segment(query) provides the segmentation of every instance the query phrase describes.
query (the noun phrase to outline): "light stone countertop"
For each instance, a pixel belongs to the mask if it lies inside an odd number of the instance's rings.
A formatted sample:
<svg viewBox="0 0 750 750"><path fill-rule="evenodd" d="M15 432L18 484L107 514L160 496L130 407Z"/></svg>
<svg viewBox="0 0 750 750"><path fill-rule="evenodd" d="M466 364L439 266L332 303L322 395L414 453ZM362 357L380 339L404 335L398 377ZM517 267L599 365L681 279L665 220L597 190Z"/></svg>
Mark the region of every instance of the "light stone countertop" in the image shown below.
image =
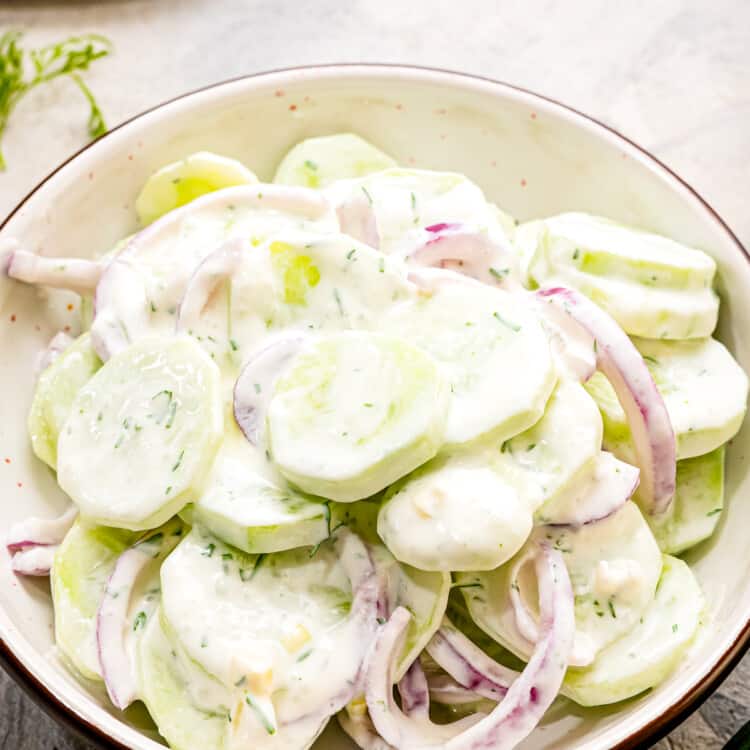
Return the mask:
<svg viewBox="0 0 750 750"><path fill-rule="evenodd" d="M27 29L29 43L44 43L89 30L107 34L117 46L114 56L96 63L86 79L98 97L110 126L166 99L204 85L244 73L311 63L351 61L416 63L486 75L547 94L612 125L663 160L707 199L746 245L750 247L750 216L747 187L750 167L750 3L745 0L501 0L338 0L103 0L99 2L29 0L0 6L0 29ZM9 170L0 174L0 216L4 215L53 167L85 143L86 107L72 83L61 81L31 94L16 110L3 143ZM702 709L655 747L661 750L717 750L750 716L750 655ZM54 724L0 671L0 750L81 750L88 747Z"/></svg>

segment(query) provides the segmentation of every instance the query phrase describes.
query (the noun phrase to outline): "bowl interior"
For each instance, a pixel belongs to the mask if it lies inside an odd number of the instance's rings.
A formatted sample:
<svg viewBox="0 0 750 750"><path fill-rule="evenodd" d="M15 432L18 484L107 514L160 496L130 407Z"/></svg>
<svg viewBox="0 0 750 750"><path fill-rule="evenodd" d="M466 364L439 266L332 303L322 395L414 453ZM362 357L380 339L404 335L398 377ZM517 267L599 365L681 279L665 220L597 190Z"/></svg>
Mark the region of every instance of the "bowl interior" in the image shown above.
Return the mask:
<svg viewBox="0 0 750 750"><path fill-rule="evenodd" d="M88 256L103 251L135 229L134 198L147 176L158 167L196 150L210 150L242 160L263 179L271 179L276 164L288 148L303 137L349 130L359 133L407 166L460 171L478 183L492 200L521 220L572 209L598 213L665 234L708 251L719 262L722 308L719 336L750 371L750 344L740 333L750 327L750 265L730 233L693 193L650 158L623 139L579 115L541 98L492 82L428 70L374 66L335 66L272 73L230 82L172 102L132 121L93 145L56 172L17 210L0 232L0 240L15 236L28 248L46 255ZM653 722L652 729L705 685L709 675L730 658L750 619L750 590L745 583L750 561L744 530L750 526L750 506L742 502L747 489L746 451L750 450L750 429L737 435L727 455L727 511L714 538L689 555L707 598L706 626L691 652L671 679L649 694L613 709L585 711L562 699L522 747L588 750L628 746L645 737L641 730ZM76 303L63 294L44 294L4 280L0 286L0 330L2 403L0 473L0 529L31 514L52 516L66 503L53 477L31 454L24 425L32 394L34 357L58 328L77 325ZM4 548L0 555L0 638L27 670L76 715L128 748L156 748L158 737L138 707L123 716L110 709L99 686L79 683L67 673L53 649L52 618L47 582L14 578ZM332 724L319 744L328 748L351 747Z"/></svg>

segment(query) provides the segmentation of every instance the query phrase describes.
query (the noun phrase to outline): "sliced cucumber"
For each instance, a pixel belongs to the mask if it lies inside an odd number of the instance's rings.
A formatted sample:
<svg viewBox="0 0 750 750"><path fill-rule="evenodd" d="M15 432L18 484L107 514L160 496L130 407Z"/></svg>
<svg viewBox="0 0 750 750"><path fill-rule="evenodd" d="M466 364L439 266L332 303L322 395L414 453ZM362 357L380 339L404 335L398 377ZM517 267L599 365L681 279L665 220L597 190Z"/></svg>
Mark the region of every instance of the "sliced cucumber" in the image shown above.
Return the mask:
<svg viewBox="0 0 750 750"><path fill-rule="evenodd" d="M366 175L396 166L395 160L357 135L349 133L342 133L333 135L306 139L293 147L284 157L278 167L273 182L278 183L296 185L312 188L323 188L337 180L362 177Z"/></svg>
<svg viewBox="0 0 750 750"><path fill-rule="evenodd" d="M188 656L228 689L241 688L262 711L270 725L278 721L279 725L315 714L321 723L326 709L350 691L369 643L362 633L361 613L349 618L353 588L335 544L320 545L312 556L307 548L255 557L226 546L197 525L163 564L161 573L163 614L170 629ZM320 683L320 674L326 674L325 686Z"/></svg>
<svg viewBox="0 0 750 750"><path fill-rule="evenodd" d="M137 536L134 532L89 524L78 519L70 530L56 553L51 571L51 588L53 600L56 644L62 653L83 676L89 679L100 680L101 676L96 639L96 617L107 581L120 554L135 542Z"/></svg>
<svg viewBox="0 0 750 750"><path fill-rule="evenodd" d="M274 461L287 479L308 493L348 503L372 495L434 456L442 444L448 405L447 388L436 362L424 352L399 339L361 332L346 332L312 339L295 358L277 382L267 415L270 449Z"/></svg>
<svg viewBox="0 0 750 750"><path fill-rule="evenodd" d="M144 226L151 223L166 213L190 202L201 195L221 189L238 185L257 183L257 177L239 161L208 152L196 152L177 162L166 165L150 176L136 199L135 206L139 222Z"/></svg>
<svg viewBox="0 0 750 750"><path fill-rule="evenodd" d="M563 552L575 596L576 635L571 663L580 666L591 664L597 653L632 629L652 600L662 569L661 553L648 526L634 502L627 502L620 510L604 519L579 528L543 526L536 528L527 544L514 559L492 572L459 574L457 578L472 618L490 636L521 658L528 659L533 649L533 633L538 612L533 567L529 563L536 544L546 543ZM513 605L514 597L519 600L524 622L520 622Z"/></svg>
<svg viewBox="0 0 750 750"><path fill-rule="evenodd" d="M456 445L484 437L499 440L507 439L530 427L539 420L556 381L556 375L547 337L535 313L520 297L486 286L456 282L437 286L435 291L395 308L384 324L384 329L409 340L430 353L440 364L450 385L450 406L445 435L446 444ZM533 362L535 366L523 370L510 366L514 362Z"/></svg>
<svg viewBox="0 0 750 750"><path fill-rule="evenodd" d="M629 228L599 217L576 213L569 213L526 224L518 228L513 238L520 252L527 282L542 286L567 285L578 289L589 296L614 317L627 333L652 338L695 338L709 336L716 324L719 300L712 288L716 265L712 258L701 251L687 247L664 237Z"/></svg>
<svg viewBox="0 0 750 750"><path fill-rule="evenodd" d="M748 378L733 357L721 343L711 338L692 341L668 342L634 338L634 343L641 353L665 402L676 435L678 460L711 452L732 438L741 426L746 410ZM598 373L586 384L586 388L599 405L604 421L604 439L608 448L626 460L633 455L630 431L625 415L610 384L602 374Z"/></svg>
<svg viewBox="0 0 750 750"><path fill-rule="evenodd" d="M40 374L28 418L28 428L34 453L52 468L56 467L58 437L68 416L77 393L101 366L101 362L91 346L91 338L89 334L83 334L63 352Z"/></svg>
<svg viewBox="0 0 750 750"><path fill-rule="evenodd" d="M440 224L469 223L480 229L494 228L498 226L497 214L486 201L481 189L461 174L401 168L393 168L355 180L340 181L327 188L326 193L334 204L338 206L363 196L374 211L381 250L386 253L406 253L413 249L424 228Z"/></svg>
<svg viewBox="0 0 750 750"><path fill-rule="evenodd" d="M568 669L561 693L584 706L606 705L630 698L656 686L674 671L682 660L698 629L704 604L702 592L688 565L679 559L665 555L662 574L654 598L632 630L600 652L592 665L584 669Z"/></svg>
<svg viewBox="0 0 750 750"><path fill-rule="evenodd" d="M711 536L720 520L724 502L724 461L725 449L723 446L708 454L680 461L677 465L677 488L672 504L665 514L647 518L662 551L667 554L679 554Z"/></svg>
<svg viewBox="0 0 750 750"><path fill-rule="evenodd" d="M225 747L225 737L228 731L229 705L217 706L215 710L203 710L191 702L190 685L207 681L207 676L201 675L197 667L193 667L185 660L180 660L178 654L162 629L159 617L153 617L147 625L137 651L140 696L158 727L160 733L174 750L191 750L197 746L205 750L220 750Z"/></svg>
<svg viewBox="0 0 750 750"><path fill-rule="evenodd" d="M318 330L375 329L387 309L417 294L414 286L408 282L406 265L399 258L389 258L352 238L336 233L325 234L291 231L278 231L271 240L249 249L231 279L215 292L203 309L200 319L187 328L187 332L196 339L233 382L241 365L257 350L265 346L268 334L292 330L309 332Z"/></svg>
<svg viewBox="0 0 750 750"><path fill-rule="evenodd" d="M273 185L241 185L208 194L170 213L133 237L109 265L103 275L96 292L96 312L91 332L100 343L124 336L129 343L161 333L169 336L174 332L178 311L190 279L202 261L230 240L246 241L248 253L283 229L313 229L323 231L335 231L338 227L336 216L327 202L318 192L296 187ZM231 323L227 322L226 309L237 308L240 313L250 311L264 322L269 315L264 307L273 288L270 284L268 270L254 278L252 265L249 277L240 278L236 294L228 295L224 288L217 291L215 303L221 305L223 315L218 336L222 355L231 350Z"/></svg>
<svg viewBox="0 0 750 750"><path fill-rule="evenodd" d="M497 567L514 555L527 539L532 527L532 513L515 488L493 470L475 462L436 459L389 489L378 517L378 533L394 556L400 561L424 570L441 571L489 570ZM479 516L482 524L475 523Z"/></svg>
<svg viewBox="0 0 750 750"><path fill-rule="evenodd" d="M503 441L490 459L497 471L516 484L532 510L538 509L575 481L593 471L595 461L600 454L602 435L602 421L594 402L580 385L572 380L561 379L547 404L543 417L531 428L509 440Z"/></svg>
<svg viewBox="0 0 750 750"><path fill-rule="evenodd" d="M723 344L711 338L692 341L670 342L636 339L634 343L643 356L664 399L677 438L678 458L683 459L705 454L717 448L733 437L739 429L746 413L748 390L748 377Z"/></svg>
<svg viewBox="0 0 750 750"><path fill-rule="evenodd" d="M185 338L148 339L127 349L109 360L78 393L58 443L58 482L86 516L97 522L136 530L157 527L195 497L197 488L210 466L221 438L223 422L218 369L195 342Z"/></svg>
<svg viewBox="0 0 750 750"><path fill-rule="evenodd" d="M248 553L270 553L318 543L329 537L331 527L331 510L328 504L300 493L291 488L259 449L253 446L232 426L217 456L203 491L193 507L193 521L199 522L224 541Z"/></svg>

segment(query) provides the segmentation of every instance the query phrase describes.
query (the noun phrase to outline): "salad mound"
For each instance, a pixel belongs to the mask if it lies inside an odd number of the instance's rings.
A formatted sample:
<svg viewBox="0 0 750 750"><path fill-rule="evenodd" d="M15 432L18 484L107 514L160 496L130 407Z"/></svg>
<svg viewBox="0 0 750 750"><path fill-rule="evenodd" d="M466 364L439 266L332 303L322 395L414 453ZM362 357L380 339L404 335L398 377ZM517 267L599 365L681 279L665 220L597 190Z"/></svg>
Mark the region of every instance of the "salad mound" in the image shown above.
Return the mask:
<svg viewBox="0 0 750 750"><path fill-rule="evenodd" d="M519 224L486 199L480 188L461 174L405 168L359 136L347 133L305 140L288 151L268 185L237 160L203 151L164 166L149 178L135 203L140 229L94 260L46 258L18 248L6 272L17 281L81 294L83 315L77 339L59 333L44 354L28 421L32 450L53 470L72 505L59 519L27 519L10 529L7 545L16 574L51 577L57 648L81 678L102 681L116 709L142 701L167 743L176 750L305 750L333 718L362 750L468 750L512 748L528 737L560 695L586 709L632 699L667 679L688 652L701 624L705 599L683 554L713 534L724 509L724 449L744 420L749 380L730 352L712 337L718 314L715 261L703 251L601 217L572 212Z"/></svg>

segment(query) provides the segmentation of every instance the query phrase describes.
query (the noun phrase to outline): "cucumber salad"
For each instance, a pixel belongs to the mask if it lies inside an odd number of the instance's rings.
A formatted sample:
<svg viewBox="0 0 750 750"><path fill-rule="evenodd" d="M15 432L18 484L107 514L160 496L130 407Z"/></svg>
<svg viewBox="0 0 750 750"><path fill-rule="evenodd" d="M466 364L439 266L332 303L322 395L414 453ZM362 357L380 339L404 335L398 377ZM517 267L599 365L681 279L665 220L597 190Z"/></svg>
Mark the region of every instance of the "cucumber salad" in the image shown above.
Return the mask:
<svg viewBox="0 0 750 750"><path fill-rule="evenodd" d="M43 355L27 425L33 450L72 501L59 519L29 519L11 528L6 544L16 573L50 577L57 649L77 675L102 683L117 710L141 700L167 743L177 750L305 750L333 717L363 750L468 750L513 748L534 730L558 695L585 707L617 703L659 685L684 658L703 620L704 599L683 553L712 535L723 510L725 445L741 427L749 380L727 349L712 337L719 309L715 260L700 250L590 214L569 213L518 224L461 174L405 168L354 134L303 140L285 156L269 184L231 158L201 151L150 176L135 202L140 229L94 260L43 257L18 247L8 260L7 275L19 282L81 294L81 335L57 334Z"/></svg>

